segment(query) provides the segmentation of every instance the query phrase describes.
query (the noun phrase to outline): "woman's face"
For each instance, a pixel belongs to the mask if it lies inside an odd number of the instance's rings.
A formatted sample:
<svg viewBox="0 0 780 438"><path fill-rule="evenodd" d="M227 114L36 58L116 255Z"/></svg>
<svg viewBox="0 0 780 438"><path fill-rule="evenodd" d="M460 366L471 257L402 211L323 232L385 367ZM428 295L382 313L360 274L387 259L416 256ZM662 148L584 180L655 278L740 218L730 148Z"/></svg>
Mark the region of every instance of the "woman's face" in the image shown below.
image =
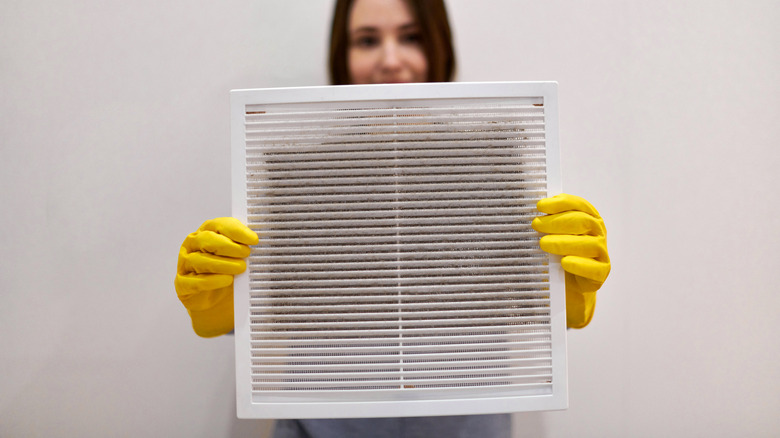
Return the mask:
<svg viewBox="0 0 780 438"><path fill-rule="evenodd" d="M428 64L421 42L421 32L418 24L405 0L355 0L350 11L348 23L349 40L348 59L348 66L352 84L358 84L425 82L427 78Z"/></svg>

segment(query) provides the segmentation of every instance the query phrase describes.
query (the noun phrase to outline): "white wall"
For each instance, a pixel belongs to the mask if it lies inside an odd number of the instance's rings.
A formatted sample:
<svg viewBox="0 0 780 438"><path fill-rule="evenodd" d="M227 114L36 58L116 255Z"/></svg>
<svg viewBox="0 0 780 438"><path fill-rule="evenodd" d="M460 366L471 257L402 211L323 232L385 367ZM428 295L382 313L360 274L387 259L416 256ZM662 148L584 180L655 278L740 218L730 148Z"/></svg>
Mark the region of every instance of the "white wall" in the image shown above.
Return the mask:
<svg viewBox="0 0 780 438"><path fill-rule="evenodd" d="M185 235L207 218L229 214L228 89L323 84L330 1L80 1L27 0L0 3L0 227L0 436L265 436L268 422L235 420L232 337L204 341L193 334L172 286L178 248ZM780 292L777 286L780 144L780 4L774 1L449 1L458 47L460 80L559 80L564 190L587 197L599 208L608 225L614 272L600 294L596 318L586 330L569 332L570 410L517 415L516 436L583 437L777 436L780 432L779 316Z"/></svg>

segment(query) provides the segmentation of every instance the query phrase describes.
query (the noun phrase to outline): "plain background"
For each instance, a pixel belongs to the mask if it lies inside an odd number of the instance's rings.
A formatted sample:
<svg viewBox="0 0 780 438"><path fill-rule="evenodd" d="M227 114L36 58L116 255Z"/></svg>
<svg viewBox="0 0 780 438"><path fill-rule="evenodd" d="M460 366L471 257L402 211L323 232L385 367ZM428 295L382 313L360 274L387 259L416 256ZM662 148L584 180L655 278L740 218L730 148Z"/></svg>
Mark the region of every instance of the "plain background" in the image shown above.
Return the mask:
<svg viewBox="0 0 780 438"><path fill-rule="evenodd" d="M332 1L104 1L4 0L0 5L0 252L0 437L140 436L159 437L263 437L271 423L235 419L233 337L204 340L191 333L188 317L172 289L180 241L206 219L230 214L228 89L326 84L325 53ZM780 199L780 4L776 1L448 1L459 57L458 81L558 80L564 190L588 198L607 220L613 273L600 293L595 321L585 330L569 332L570 408L565 411L516 415L515 435L538 437L755 437L780 435L780 332L778 270Z"/></svg>

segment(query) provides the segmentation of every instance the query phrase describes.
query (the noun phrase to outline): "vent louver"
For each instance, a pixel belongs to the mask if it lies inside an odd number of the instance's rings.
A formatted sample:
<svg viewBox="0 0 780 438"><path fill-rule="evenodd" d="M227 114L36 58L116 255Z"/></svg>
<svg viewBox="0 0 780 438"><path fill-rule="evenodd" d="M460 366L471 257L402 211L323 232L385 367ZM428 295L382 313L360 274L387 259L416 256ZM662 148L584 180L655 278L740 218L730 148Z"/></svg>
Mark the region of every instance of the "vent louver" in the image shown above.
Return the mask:
<svg viewBox="0 0 780 438"><path fill-rule="evenodd" d="M429 84L334 87L236 91L232 93L234 214L261 235L260 243L251 249L247 273L237 276L235 285L237 392L240 418L368 417L472 414L566 407L565 328L561 267L538 247L539 236L531 227L536 201L559 190L555 83L495 83L491 84Z"/></svg>

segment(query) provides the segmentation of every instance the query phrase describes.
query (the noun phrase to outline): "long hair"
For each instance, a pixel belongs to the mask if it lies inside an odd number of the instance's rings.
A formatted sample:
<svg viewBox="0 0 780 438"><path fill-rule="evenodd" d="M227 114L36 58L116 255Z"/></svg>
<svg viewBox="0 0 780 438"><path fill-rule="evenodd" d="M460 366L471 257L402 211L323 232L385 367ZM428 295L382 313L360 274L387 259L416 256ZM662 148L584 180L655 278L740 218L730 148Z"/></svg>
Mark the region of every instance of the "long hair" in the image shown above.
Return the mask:
<svg viewBox="0 0 780 438"><path fill-rule="evenodd" d="M428 82L448 82L453 80L455 69L455 57L451 31L445 5L443 0L405 0L410 7L418 23L421 33L423 50L428 64ZM337 0L334 11L332 25L329 58L329 71L332 85L343 85L352 83L349 73L348 62L349 36L349 14L354 0Z"/></svg>

